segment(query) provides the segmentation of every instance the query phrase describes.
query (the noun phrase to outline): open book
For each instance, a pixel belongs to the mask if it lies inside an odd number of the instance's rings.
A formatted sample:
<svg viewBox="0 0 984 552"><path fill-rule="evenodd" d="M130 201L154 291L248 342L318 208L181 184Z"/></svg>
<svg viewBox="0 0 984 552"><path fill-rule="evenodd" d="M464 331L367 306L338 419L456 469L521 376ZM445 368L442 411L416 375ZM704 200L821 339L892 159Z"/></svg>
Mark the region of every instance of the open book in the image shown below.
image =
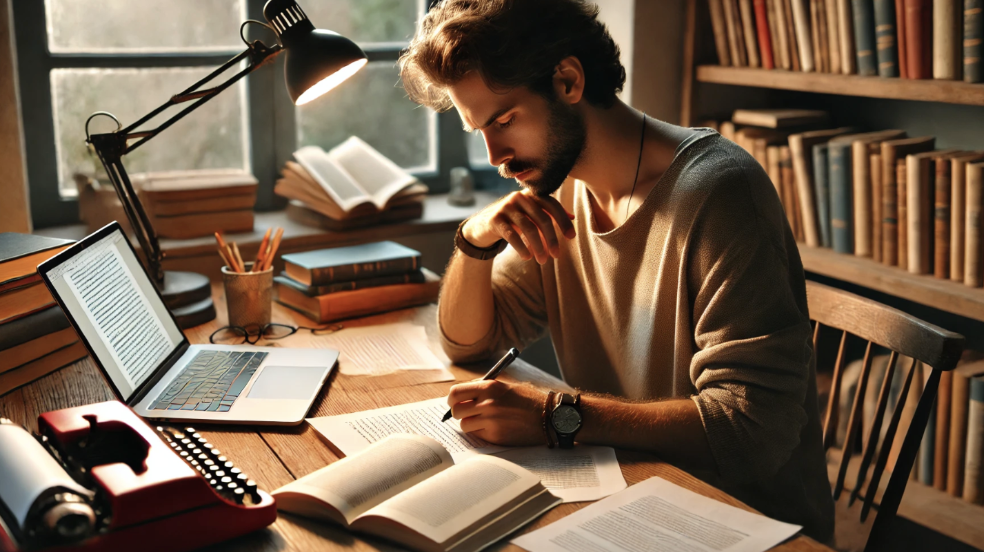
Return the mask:
<svg viewBox="0 0 984 552"><path fill-rule="evenodd" d="M391 436L372 445L361 452L347 457L284 486L272 493L281 511L334 522L355 530L376 535L418 550L467 552L480 550L511 533L562 501L546 490L534 474L508 461L491 456L474 456L456 465L447 451L439 442L425 436L400 434Z"/></svg>
<svg viewBox="0 0 984 552"><path fill-rule="evenodd" d="M372 204L380 211L386 208L391 199L405 189L417 183L417 179L356 136L352 136L344 142L327 152L316 146L307 146L294 151L294 157L303 169L311 176L345 213L349 212L359 205Z"/></svg>

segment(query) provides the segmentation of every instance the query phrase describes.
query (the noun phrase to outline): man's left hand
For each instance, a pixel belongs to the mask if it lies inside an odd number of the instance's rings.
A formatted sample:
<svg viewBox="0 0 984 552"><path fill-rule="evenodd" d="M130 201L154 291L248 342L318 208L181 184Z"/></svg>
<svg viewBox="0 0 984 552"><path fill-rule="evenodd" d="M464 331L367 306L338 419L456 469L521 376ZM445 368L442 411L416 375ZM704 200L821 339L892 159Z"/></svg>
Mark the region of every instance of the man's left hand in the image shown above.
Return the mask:
<svg viewBox="0 0 984 552"><path fill-rule="evenodd" d="M546 440L542 427L542 415L547 391L528 384L517 384L491 380L481 380L456 385L451 388L448 398L453 417L459 420L461 428L464 432L473 434L493 444L511 446L527 446L544 444Z"/></svg>

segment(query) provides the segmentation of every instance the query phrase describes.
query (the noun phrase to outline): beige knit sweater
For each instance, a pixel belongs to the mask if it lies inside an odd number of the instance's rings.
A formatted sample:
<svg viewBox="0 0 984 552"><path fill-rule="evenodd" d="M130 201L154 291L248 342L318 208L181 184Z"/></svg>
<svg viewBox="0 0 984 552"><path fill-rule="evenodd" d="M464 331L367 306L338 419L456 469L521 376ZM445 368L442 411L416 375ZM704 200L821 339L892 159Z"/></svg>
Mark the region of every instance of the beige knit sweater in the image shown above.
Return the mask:
<svg viewBox="0 0 984 552"><path fill-rule="evenodd" d="M718 469L717 475L694 472L769 516L804 526L805 534L826 541L833 531L833 507L822 445L803 269L796 245L774 187L760 165L742 149L711 130L699 129L678 148L673 162L636 212L621 227L598 233L586 187L579 181L565 183L556 195L567 210L575 214L576 239L561 242L561 255L543 265L523 260L510 248L495 260L493 276L495 319L492 330L476 344L462 345L443 339L447 354L456 361L477 360L514 345L521 348L550 331L564 380L582 391L606 393L635 400L690 396L698 407Z"/></svg>

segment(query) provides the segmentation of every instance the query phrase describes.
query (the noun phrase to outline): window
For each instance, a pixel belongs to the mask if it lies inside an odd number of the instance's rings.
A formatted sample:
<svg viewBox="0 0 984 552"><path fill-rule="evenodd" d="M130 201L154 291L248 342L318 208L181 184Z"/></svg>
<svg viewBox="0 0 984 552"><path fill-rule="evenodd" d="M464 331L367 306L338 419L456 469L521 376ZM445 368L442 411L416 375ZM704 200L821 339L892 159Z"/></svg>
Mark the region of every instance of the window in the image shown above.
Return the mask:
<svg viewBox="0 0 984 552"><path fill-rule="evenodd" d="M245 49L238 30L245 19L262 20L263 0L49 0L13 3L13 9L32 216L36 227L76 223L78 216L74 173L102 173L102 166L85 145L85 120L96 111L109 111L126 127ZM240 168L251 171L260 181L257 210L279 209L286 203L271 191L280 169L298 147L315 144L328 150L354 133L428 184L433 192L446 191L451 167L472 165L475 157L456 113L437 114L410 101L400 86L396 61L426 8L425 0L302 0L298 1L316 27L334 30L358 42L370 59L366 67L335 90L300 108L291 103L283 83L283 55L269 66L258 69L124 158L128 172L181 169ZM246 27L247 39L275 43L274 34L253 24ZM94 118L89 131L108 132L116 128L111 118ZM140 129L151 129L188 105L166 111ZM233 68L211 83L221 83L241 68Z"/></svg>

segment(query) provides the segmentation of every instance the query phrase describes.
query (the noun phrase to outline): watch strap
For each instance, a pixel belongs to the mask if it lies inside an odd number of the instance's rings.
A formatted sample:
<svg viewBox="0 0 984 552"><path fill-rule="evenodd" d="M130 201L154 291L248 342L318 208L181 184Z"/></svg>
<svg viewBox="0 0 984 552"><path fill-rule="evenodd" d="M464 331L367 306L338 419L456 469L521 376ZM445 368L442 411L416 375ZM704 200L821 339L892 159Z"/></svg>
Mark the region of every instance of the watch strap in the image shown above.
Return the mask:
<svg viewBox="0 0 984 552"><path fill-rule="evenodd" d="M503 239L501 239L491 246L487 248L480 248L470 243L463 235L462 229L469 219L466 219L459 224L456 232L454 240L455 247L463 254L469 257L479 260L488 260L492 259L504 250L508 243Z"/></svg>

